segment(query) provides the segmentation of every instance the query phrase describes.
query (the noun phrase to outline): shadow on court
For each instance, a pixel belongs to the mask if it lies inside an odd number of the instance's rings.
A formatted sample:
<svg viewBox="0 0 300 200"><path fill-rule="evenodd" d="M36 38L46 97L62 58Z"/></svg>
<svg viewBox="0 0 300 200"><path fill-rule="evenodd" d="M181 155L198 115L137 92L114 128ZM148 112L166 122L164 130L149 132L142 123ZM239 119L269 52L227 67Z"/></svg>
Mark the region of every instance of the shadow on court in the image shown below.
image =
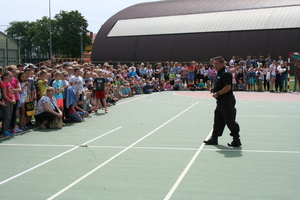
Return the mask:
<svg viewBox="0 0 300 200"><path fill-rule="evenodd" d="M217 152L223 155L225 156L223 157L232 158L240 157L244 156L242 154L242 148L240 147L236 148L232 148L222 145L216 145L214 146L218 148Z"/></svg>

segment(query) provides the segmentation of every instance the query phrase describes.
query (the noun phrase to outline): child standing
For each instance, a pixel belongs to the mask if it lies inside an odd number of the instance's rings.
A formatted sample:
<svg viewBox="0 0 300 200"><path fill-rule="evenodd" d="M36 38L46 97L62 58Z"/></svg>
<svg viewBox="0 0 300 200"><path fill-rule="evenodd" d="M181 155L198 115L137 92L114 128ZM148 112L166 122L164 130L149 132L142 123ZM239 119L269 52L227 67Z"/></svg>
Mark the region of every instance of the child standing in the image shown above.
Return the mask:
<svg viewBox="0 0 300 200"><path fill-rule="evenodd" d="M28 89L28 82L26 80L26 76L24 72L19 72L18 77L18 79L20 83L21 89L22 91L19 93L20 97L20 103L21 105L19 115L19 126L21 130L27 130L26 123L25 103L27 99Z"/></svg>
<svg viewBox="0 0 300 200"><path fill-rule="evenodd" d="M2 97L2 88L1 90L2 86L2 82L0 78L0 123L2 120L3 112L2 111L4 106L6 106L6 105ZM3 135L0 134L0 139ZM0 66L0 71L2 69Z"/></svg>
<svg viewBox="0 0 300 200"><path fill-rule="evenodd" d="M62 73L60 72L56 72L54 76L55 76L55 80L53 82L54 93L54 97L56 98L57 105L63 114L64 107L63 98L64 87L63 89Z"/></svg>
<svg viewBox="0 0 300 200"><path fill-rule="evenodd" d="M8 71L6 72L4 72L2 76L2 94L4 101L6 105L4 106L3 107L3 111L2 130L2 134L6 136L12 136L13 134L8 131L11 119L13 109L13 105L16 103L15 98L13 94L12 87L10 83L10 82L12 78L12 73Z"/></svg>
<svg viewBox="0 0 300 200"><path fill-rule="evenodd" d="M236 70L237 69L233 68L230 70L232 74L232 91L236 91L236 90L237 86L236 88L237 83L236 78Z"/></svg>
<svg viewBox="0 0 300 200"><path fill-rule="evenodd" d="M46 71L42 70L41 72L40 70L39 76L37 82L37 83L39 90L37 94L37 101L44 95L46 91L48 86L47 73Z"/></svg>
<svg viewBox="0 0 300 200"><path fill-rule="evenodd" d="M249 70L248 75L249 79L250 91L255 91L255 78L256 74L254 70L253 71L253 67L250 67Z"/></svg>
<svg viewBox="0 0 300 200"><path fill-rule="evenodd" d="M94 87L96 91L95 93L96 99L97 105L96 103L97 108L95 112L97 113L98 107L99 106L104 109L105 109L105 113L108 113L108 111L106 107L106 98L105 94L106 82L105 78L101 77L97 77L94 81Z"/></svg>

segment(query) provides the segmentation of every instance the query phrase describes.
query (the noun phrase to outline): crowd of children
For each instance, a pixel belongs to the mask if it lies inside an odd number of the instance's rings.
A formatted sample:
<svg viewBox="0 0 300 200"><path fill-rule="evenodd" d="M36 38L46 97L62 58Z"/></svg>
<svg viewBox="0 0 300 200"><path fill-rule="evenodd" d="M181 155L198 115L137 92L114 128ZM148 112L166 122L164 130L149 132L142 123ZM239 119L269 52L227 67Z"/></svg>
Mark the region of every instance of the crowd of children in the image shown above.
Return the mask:
<svg viewBox="0 0 300 200"><path fill-rule="evenodd" d="M73 122L81 122L92 113L97 113L100 108L103 112L108 113L108 107L116 104L120 99L131 97L135 95L174 90L188 90L192 91L201 90L209 90L213 85L214 80L217 74L211 62L207 64L197 63L193 61L189 63L166 62L163 67L162 63L158 63L153 66L149 63L131 64L130 67L124 64L118 63L114 66L112 62L107 62L102 65L96 65L89 63L78 64L76 61L70 64L61 64L56 65L51 68L43 64L37 69L30 65L24 69L22 64L15 66L8 66L4 69L0 68L1 77L0 116L2 123L2 136L10 136L28 130L37 125L33 116L28 114L27 102L32 102L35 106L50 86L54 88L54 96L56 100L56 105L63 114L63 119L64 123ZM272 61L269 57L265 59L256 60L248 56L246 60L234 57L227 63L227 67L232 73L233 90L242 91L257 91L268 90L272 92L274 82L276 90L283 91L286 86L283 86L285 78L286 68L285 64L282 60L276 61Z"/></svg>

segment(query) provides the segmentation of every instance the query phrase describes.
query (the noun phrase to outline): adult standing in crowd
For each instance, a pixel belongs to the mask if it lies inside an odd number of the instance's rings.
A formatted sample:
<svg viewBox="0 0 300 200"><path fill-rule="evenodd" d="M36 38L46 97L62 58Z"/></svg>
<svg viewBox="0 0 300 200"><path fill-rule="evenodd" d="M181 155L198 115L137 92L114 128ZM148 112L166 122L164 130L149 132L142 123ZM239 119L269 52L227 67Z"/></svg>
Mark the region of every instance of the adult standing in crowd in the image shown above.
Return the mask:
<svg viewBox="0 0 300 200"><path fill-rule="evenodd" d="M181 67L180 72L182 83L183 84L187 85L188 81L188 72L189 74L187 64L188 63L184 62L182 68Z"/></svg>
<svg viewBox="0 0 300 200"><path fill-rule="evenodd" d="M273 89L276 78L276 74L277 64L275 60L274 59L271 65L269 65L270 79L270 92L275 92Z"/></svg>
<svg viewBox="0 0 300 200"><path fill-rule="evenodd" d="M297 82L299 86L299 91L300 89L300 60L296 60L295 65L295 83L294 90L296 93L297 89Z"/></svg>
<svg viewBox="0 0 300 200"><path fill-rule="evenodd" d="M144 63L141 63L139 70L140 75L142 78L146 78L147 76L146 67L145 69Z"/></svg>
<svg viewBox="0 0 300 200"><path fill-rule="evenodd" d="M239 132L240 130L238 123L235 121L236 117L236 112L235 105L236 101L232 89L232 76L229 70L225 68L224 58L220 56L214 58L214 65L217 72L217 76L216 81L213 88L209 91L214 94L212 95L217 101L217 106L215 110L213 130L211 138L208 140L204 141L205 144L210 145L218 145L218 137L222 136L226 124L230 131L231 131L230 135L233 137L233 141L230 143L228 143L228 146L235 147L239 147L243 144L241 144Z"/></svg>
<svg viewBox="0 0 300 200"><path fill-rule="evenodd" d="M157 81L157 78L160 82L161 78L163 69L162 70L161 63L157 63L156 65L155 63L153 74L154 72L154 77Z"/></svg>

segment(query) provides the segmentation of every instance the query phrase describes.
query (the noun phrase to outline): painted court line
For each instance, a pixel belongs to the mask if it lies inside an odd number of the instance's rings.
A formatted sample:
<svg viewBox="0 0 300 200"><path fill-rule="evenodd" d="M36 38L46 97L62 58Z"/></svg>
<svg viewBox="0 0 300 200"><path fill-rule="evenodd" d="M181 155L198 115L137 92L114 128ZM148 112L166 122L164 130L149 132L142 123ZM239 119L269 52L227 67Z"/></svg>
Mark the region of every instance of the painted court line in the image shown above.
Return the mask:
<svg viewBox="0 0 300 200"><path fill-rule="evenodd" d="M33 170L50 162L66 154L71 152L80 147L81 146L77 146L60 154L39 164L31 168L20 173L5 180L1 182L0 181L0 185L1 185L8 182L9 181L14 179ZM119 127L115 129L110 131L95 138L82 144L82 145L86 145L91 142L96 140L109 134L123 127Z"/></svg>
<svg viewBox="0 0 300 200"><path fill-rule="evenodd" d="M157 93L153 93L151 94L145 95L138 98L132 99L124 102L118 103L115 105L117 106L131 102L137 100L147 97L155 95Z"/></svg>
<svg viewBox="0 0 300 200"><path fill-rule="evenodd" d="M47 144L0 144L0 146L16 146L31 147L76 147L79 145L63 145Z"/></svg>
<svg viewBox="0 0 300 200"><path fill-rule="evenodd" d="M259 118L257 117L262 118L299 118L300 116L289 116L277 115L279 116L272 115L274 116L270 115L237 115L237 117L252 117Z"/></svg>
<svg viewBox="0 0 300 200"><path fill-rule="evenodd" d="M186 167L177 180L169 192L164 199L165 200L169 200L181 182L185 176L196 159L203 149L205 144L206 143L202 143L202 144L199 148L198 150L194 155ZM208 135L205 140L207 140L211 137L212 131L211 131Z"/></svg>
<svg viewBox="0 0 300 200"><path fill-rule="evenodd" d="M277 153L296 154L300 154L300 151L289 151L269 150L255 150L235 149L207 149L203 148L202 151L213 151L220 152L218 151L229 152L244 152L263 153ZM0 146L13 146L32 147L77 147L82 145L68 145L42 144L0 144ZM131 149L137 149L156 150L166 150L185 151L196 151L199 149L197 148L185 148L167 147L131 147ZM97 146L89 145L86 147L93 148L113 149L124 149L128 147L126 146Z"/></svg>
<svg viewBox="0 0 300 200"><path fill-rule="evenodd" d="M151 135L155 132L163 127L178 117L193 107L199 103L197 102L191 106L186 109L169 120L152 131L146 135L130 145L104 162L103 163L92 170L64 188L47 199L47 200L51 200L57 197L75 185L98 170L122 154L130 149L137 144L142 141L146 138Z"/></svg>

